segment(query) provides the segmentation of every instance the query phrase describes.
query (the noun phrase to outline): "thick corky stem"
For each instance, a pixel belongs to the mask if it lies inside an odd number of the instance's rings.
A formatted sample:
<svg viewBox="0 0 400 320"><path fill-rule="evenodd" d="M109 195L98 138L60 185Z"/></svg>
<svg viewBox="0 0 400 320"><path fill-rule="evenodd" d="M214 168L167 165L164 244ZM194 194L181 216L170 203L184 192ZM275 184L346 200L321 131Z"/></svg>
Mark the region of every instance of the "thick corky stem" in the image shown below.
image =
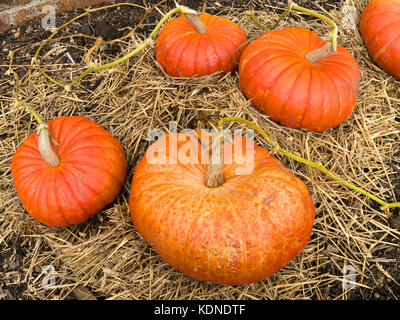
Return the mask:
<svg viewBox="0 0 400 320"><path fill-rule="evenodd" d="M223 137L217 138L213 144L212 153L210 161L208 165L205 177L205 184L209 187L216 187L220 186L224 183L224 179L222 171L223 171L223 154L224 146Z"/></svg>
<svg viewBox="0 0 400 320"><path fill-rule="evenodd" d="M197 15L189 14L185 14L186 19L192 24L198 33L203 34L207 32L207 30L203 22L199 19Z"/></svg>
<svg viewBox="0 0 400 320"><path fill-rule="evenodd" d="M329 18L314 11L309 9L304 8L298 5L291 0L288 0L288 6L287 8L274 25L273 28L274 29L278 26L279 22L292 10L297 10L309 14L318 18L324 21L329 24L332 28L328 36L329 40L325 44L325 45L317 49L311 51L306 55L306 59L311 63L316 63L322 59L332 54L332 53L336 53L337 47L338 28L335 22Z"/></svg>
<svg viewBox="0 0 400 320"><path fill-rule="evenodd" d="M324 45L319 48L318 48L307 53L305 57L310 63L316 63L325 58L329 56L333 53L332 45L330 41L326 41Z"/></svg>
<svg viewBox="0 0 400 320"><path fill-rule="evenodd" d="M48 129L48 125L44 121L40 115L27 103L24 101L19 100L18 96L19 80L18 76L13 70L12 72L16 77L17 82L16 99L17 100L16 105L17 107L22 105L31 113L39 124L37 131L39 137L38 142L38 148L41 155L46 162L52 167L56 167L59 165L60 161L59 157L56 155L51 146L50 139L57 145L57 143L52 137Z"/></svg>
<svg viewBox="0 0 400 320"><path fill-rule="evenodd" d="M39 137L38 145L39 151L44 160L52 167L56 167L59 165L60 161L59 157L56 154L53 150L51 146L51 142L50 141L51 137L47 124L41 124L38 129L37 133Z"/></svg>

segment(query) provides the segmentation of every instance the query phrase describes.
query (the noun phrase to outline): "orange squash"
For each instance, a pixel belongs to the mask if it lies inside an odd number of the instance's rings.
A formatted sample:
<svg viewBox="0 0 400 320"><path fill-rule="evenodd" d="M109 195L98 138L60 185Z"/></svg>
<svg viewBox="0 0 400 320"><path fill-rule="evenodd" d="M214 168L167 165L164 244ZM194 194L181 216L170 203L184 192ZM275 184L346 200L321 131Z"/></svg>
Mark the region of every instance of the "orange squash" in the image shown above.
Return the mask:
<svg viewBox="0 0 400 320"><path fill-rule="evenodd" d="M241 57L239 68L240 85L244 94L257 109L267 114L273 120L291 128L302 128L312 131L321 132L337 126L349 118L356 106L360 77L358 65L350 52L341 46L337 45L337 54L333 53L320 59L310 58L309 54L324 46L325 41L318 37L316 33L303 28L284 28L265 33L247 46Z"/></svg>
<svg viewBox="0 0 400 320"><path fill-rule="evenodd" d="M243 29L235 23L225 18L204 13L198 17L193 15L183 15L167 22L157 38L155 48L156 60L162 67L167 74L174 77L190 77L195 76L199 77L219 72L223 74L228 72L237 70L239 59L247 41L247 36Z"/></svg>
<svg viewBox="0 0 400 320"><path fill-rule="evenodd" d="M246 284L265 279L284 266L300 252L310 238L315 212L314 206L306 186L265 149L255 145L245 137L236 136L223 144L223 167L219 167L219 172L210 161L210 155L202 146L209 145L210 136L196 132L197 139L189 134L171 133L153 143L136 167L132 182L129 204L132 219L137 230L159 255L162 259L188 276L193 278L227 285ZM237 155L246 158L246 152L253 155L253 161L239 161Z"/></svg>
<svg viewBox="0 0 400 320"><path fill-rule="evenodd" d="M386 71L400 80L400 0L371 0L364 9L361 15L360 22L360 29L362 37L370 55L377 64Z"/></svg>
<svg viewBox="0 0 400 320"><path fill-rule="evenodd" d="M42 127L42 132L32 134L25 139L12 158L11 171L16 190L28 213L35 219L41 223L51 227L65 227L84 222L114 200L119 193L126 179L127 165L124 151L121 145L108 131L88 118L79 116L59 117L47 123L48 129ZM45 150L52 155L48 164L43 157L42 141L47 141L49 149ZM49 133L53 137L54 141L48 140ZM45 140L40 139L45 134ZM53 141L59 144L55 145Z"/></svg>

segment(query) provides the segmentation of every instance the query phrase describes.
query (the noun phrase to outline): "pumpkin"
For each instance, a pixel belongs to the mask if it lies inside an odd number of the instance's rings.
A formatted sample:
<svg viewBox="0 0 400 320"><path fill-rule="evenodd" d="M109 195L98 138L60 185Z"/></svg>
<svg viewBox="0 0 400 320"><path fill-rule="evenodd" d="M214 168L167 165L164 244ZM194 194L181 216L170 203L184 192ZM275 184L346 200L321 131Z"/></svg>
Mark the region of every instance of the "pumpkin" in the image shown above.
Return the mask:
<svg viewBox="0 0 400 320"><path fill-rule="evenodd" d="M386 71L399 79L400 79L400 0L372 0L367 5L362 12L360 20L360 31L365 44L371 57L375 60L378 65Z"/></svg>
<svg viewBox="0 0 400 320"><path fill-rule="evenodd" d="M316 33L303 28L295 27L279 29L265 33L246 47L240 59L239 70L240 85L244 94L257 109L269 115L271 119L287 127L294 128L302 128L312 131L321 132L337 126L349 118L356 106L360 77L358 65L350 52L341 46L337 45L337 53L328 52L324 49L328 43L321 39Z"/></svg>
<svg viewBox="0 0 400 320"><path fill-rule="evenodd" d="M222 165L214 165L213 155L218 152L212 152L212 156L202 147L209 144L211 138L208 134L196 132L192 136L188 133L172 133L164 136L152 144L135 168L129 200L129 208L136 229L165 262L192 278L226 285L247 284L265 279L284 266L300 252L310 238L315 212L313 203L306 186L265 149L253 144L251 140L241 136L232 137L222 145L220 153L223 158Z"/></svg>
<svg viewBox="0 0 400 320"><path fill-rule="evenodd" d="M106 130L98 124L85 117L79 116L59 117L48 122L46 126L41 126L37 133L29 135L17 149L12 158L11 169L14 184L19 197L29 214L39 222L50 227L64 227L84 222L114 200L119 193L126 178L127 166L124 150L118 141Z"/></svg>
<svg viewBox="0 0 400 320"><path fill-rule="evenodd" d="M203 13L199 17L187 14L170 20L165 25L157 38L155 48L156 60L167 74L173 77L189 77L196 76L200 77L218 72L225 74L228 72L237 70L239 59L247 41L247 36L243 29L235 23L223 17L211 15L207 13Z"/></svg>

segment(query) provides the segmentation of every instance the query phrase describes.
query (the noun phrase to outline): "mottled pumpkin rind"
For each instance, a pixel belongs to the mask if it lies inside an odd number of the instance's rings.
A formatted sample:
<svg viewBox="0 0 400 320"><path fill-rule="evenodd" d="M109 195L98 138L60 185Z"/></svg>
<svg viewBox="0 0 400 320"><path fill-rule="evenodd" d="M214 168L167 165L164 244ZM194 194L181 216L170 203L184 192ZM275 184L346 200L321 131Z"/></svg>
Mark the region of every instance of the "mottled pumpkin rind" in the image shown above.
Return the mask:
<svg viewBox="0 0 400 320"><path fill-rule="evenodd" d="M198 142L192 138L188 143L183 134L169 134L152 144L136 167L132 182L129 203L130 212L136 229L161 257L166 262L192 278L228 285L246 284L265 279L284 266L300 252L310 238L315 212L313 203L306 186L265 149L255 146L254 169L250 175L237 175L235 170L244 166L234 161L230 164L225 164L223 172L226 183L216 188L210 188L205 185L204 178L207 165L199 163L199 157L192 157L184 164L175 156L181 152L200 149ZM233 147L225 141L225 156L237 148L245 155L246 149L245 138L235 137ZM147 157L155 153L165 156L172 164L152 164ZM170 141L178 140L178 147L170 149ZM201 152L205 159L210 155Z"/></svg>
<svg viewBox="0 0 400 320"><path fill-rule="evenodd" d="M303 28L284 28L265 33L248 45L242 54L239 66L240 85L244 94L257 109L267 114L273 120L291 128L302 128L312 131L321 132L337 126L347 120L351 115L356 105L360 78L359 68L352 54L341 46L337 45L337 53L324 58L316 63L310 63L306 58L307 53L324 45L325 41L318 37L316 33Z"/></svg>
<svg viewBox="0 0 400 320"><path fill-rule="evenodd" d="M362 12L360 20L360 31L364 42L372 59L384 70L399 79L400 79L400 1L396 0L371 0L367 5Z"/></svg>
<svg viewBox="0 0 400 320"><path fill-rule="evenodd" d="M198 17L206 25L207 32L203 34L198 33L190 22L183 16L172 19L166 23L157 38L155 48L156 60L167 74L173 77L190 77L195 76L199 77L219 72L223 74L237 70L240 56L244 49L247 41L247 36L243 29L237 24L225 18L204 13Z"/></svg>
<svg viewBox="0 0 400 320"><path fill-rule="evenodd" d="M50 132L59 146L52 144L52 148L60 158L60 164L54 168L50 167L43 159L38 150L38 135L35 133L28 136L18 148L12 158L11 169L13 180L17 193L27 212L37 221L50 227L64 227L84 222L114 200L119 193L126 179L127 167L124 150L121 145L109 132L99 125L86 117L76 116L72 117L59 117L47 122Z"/></svg>

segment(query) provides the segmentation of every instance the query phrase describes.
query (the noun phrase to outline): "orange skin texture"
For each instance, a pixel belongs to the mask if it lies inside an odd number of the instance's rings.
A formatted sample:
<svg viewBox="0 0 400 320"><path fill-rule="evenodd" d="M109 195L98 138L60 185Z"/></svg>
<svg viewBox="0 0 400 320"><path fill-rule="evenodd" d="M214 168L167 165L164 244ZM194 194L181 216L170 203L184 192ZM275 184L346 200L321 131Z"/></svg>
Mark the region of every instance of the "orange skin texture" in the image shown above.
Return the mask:
<svg viewBox="0 0 400 320"><path fill-rule="evenodd" d="M321 132L337 126L349 118L356 106L360 77L359 68L351 53L341 46L337 45L337 54L332 54L315 63L310 63L305 57L307 53L324 45L325 41L318 37L316 33L303 28L285 28L265 33L246 47L241 57L239 68L240 85L244 94L257 109L269 115L271 119L287 127L294 128L302 128L312 131Z"/></svg>
<svg viewBox="0 0 400 320"><path fill-rule="evenodd" d="M237 136L233 140L232 144L225 140L224 147L224 184L213 188L207 187L204 181L209 155L200 145L197 140L180 133L171 133L153 143L136 167L132 182L129 203L130 212L136 228L143 237L161 257L166 262L191 278L227 285L248 284L265 279L284 266L300 252L310 238L315 214L315 208L306 186L266 150L247 140L254 148L254 170L248 170L246 175L237 173L236 169L247 167L230 157L235 152L246 153L246 138ZM149 162L148 157L156 153L167 158L166 164L156 164ZM197 132L197 136L204 142L209 141L209 136L203 137ZM182 160L177 154L188 154L187 161ZM176 148L170 147L175 139L178 143ZM200 161L203 156L206 163ZM192 151L201 149L198 153Z"/></svg>
<svg viewBox="0 0 400 320"><path fill-rule="evenodd" d="M183 16L173 19L167 22L160 33L157 39L155 48L156 58L167 74L173 77L190 77L195 76L199 77L219 72L223 74L237 70L240 56L244 49L247 41L247 36L243 29L235 23L225 18L204 13L198 17L205 25L207 32L203 34L198 33L190 22Z"/></svg>
<svg viewBox="0 0 400 320"><path fill-rule="evenodd" d="M370 55L380 67L400 80L400 0L372 0L367 4L362 13L360 20L360 29L362 37Z"/></svg>
<svg viewBox="0 0 400 320"><path fill-rule="evenodd" d="M57 142L58 146L52 143L52 147L60 159L60 164L54 168L48 165L42 157L38 149L38 133L30 134L12 157L11 171L15 187L21 201L30 215L39 222L50 227L66 227L84 222L114 200L119 193L126 179L127 167L124 150L121 145L108 131L88 118L79 116L59 117L47 122L51 134Z"/></svg>

